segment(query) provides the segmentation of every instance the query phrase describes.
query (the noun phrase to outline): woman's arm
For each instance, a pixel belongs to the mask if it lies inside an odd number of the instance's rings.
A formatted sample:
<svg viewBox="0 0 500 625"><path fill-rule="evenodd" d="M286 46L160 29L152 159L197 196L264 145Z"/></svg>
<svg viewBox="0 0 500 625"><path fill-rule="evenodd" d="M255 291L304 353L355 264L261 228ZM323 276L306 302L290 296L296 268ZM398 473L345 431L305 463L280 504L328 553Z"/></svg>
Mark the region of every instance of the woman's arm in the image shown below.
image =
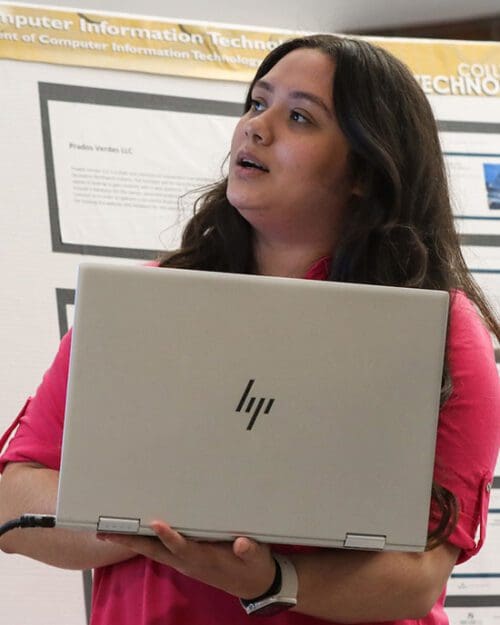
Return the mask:
<svg viewBox="0 0 500 625"><path fill-rule="evenodd" d="M295 611L339 623L371 622L421 617L427 614L442 591L458 555L458 548L445 544L434 550L422 553L364 552L325 549L310 553L289 555L297 569L299 580L298 604ZM95 533L57 529L37 529L13 530L0 539L0 548L7 553L18 553L55 566L72 569L94 568L122 561L141 554L175 568L180 572L243 598L258 596L268 588L274 575L274 566L269 547L244 538L237 539L233 544L207 543L186 539L163 523L156 523L154 527L159 539L121 535L106 536L106 541L97 540ZM0 483L0 523L25 513L54 514L59 473L36 464L12 463L6 467Z"/></svg>
<svg viewBox="0 0 500 625"><path fill-rule="evenodd" d="M309 615L341 623L373 622L423 618L431 609L442 592L459 554L459 549L446 543L433 550L420 553L390 552L368 552L339 550L290 555L297 569L299 581L298 604L296 610Z"/></svg>
<svg viewBox="0 0 500 625"><path fill-rule="evenodd" d="M324 549L305 554L287 555L295 564L299 580L298 603L294 610L337 623L361 623L405 619L417 619L426 615L442 592L458 556L459 548L445 544L433 550L421 553L375 552ZM187 539L164 523L156 522L151 525L159 538L137 537L122 535L106 535L106 540L132 549L150 558L174 568L180 572L236 596L248 599L262 594L268 589L274 576L274 566L269 547L246 538L239 538L232 544L198 542Z"/></svg>
<svg viewBox="0 0 500 625"><path fill-rule="evenodd" d="M116 563L138 555L122 546L103 543L97 540L94 533L59 529L29 529L12 530L0 538L0 549L7 553L15 553L27 556L45 563L66 569L88 569ZM0 525L25 513L48 514L55 514L58 479L58 472L36 464L26 463L11 463L6 466L0 482Z"/></svg>

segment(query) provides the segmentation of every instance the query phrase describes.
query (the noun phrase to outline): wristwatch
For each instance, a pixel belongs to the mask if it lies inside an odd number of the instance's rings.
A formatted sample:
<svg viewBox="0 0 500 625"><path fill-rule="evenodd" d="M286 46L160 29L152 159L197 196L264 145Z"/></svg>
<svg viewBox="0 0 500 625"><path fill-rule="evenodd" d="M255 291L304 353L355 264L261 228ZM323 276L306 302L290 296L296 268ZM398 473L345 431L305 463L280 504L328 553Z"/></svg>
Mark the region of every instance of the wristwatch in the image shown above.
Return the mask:
<svg viewBox="0 0 500 625"><path fill-rule="evenodd" d="M292 562L284 556L279 554L273 554L276 570L274 579L270 587L265 593L254 599L240 599L240 602L247 615L264 616L271 616L294 607L297 603L298 581L296 570Z"/></svg>

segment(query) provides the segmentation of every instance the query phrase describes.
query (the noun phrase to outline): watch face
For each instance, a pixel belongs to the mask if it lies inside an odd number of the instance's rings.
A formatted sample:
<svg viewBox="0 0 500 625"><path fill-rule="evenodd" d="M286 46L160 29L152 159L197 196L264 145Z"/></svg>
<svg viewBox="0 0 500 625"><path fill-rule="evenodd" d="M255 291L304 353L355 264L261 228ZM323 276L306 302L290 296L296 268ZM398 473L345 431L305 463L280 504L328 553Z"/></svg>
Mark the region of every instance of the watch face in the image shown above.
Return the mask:
<svg viewBox="0 0 500 625"><path fill-rule="evenodd" d="M255 610L249 613L256 616L271 616L287 610L295 606L297 602L283 601L277 600L279 601L273 601Z"/></svg>

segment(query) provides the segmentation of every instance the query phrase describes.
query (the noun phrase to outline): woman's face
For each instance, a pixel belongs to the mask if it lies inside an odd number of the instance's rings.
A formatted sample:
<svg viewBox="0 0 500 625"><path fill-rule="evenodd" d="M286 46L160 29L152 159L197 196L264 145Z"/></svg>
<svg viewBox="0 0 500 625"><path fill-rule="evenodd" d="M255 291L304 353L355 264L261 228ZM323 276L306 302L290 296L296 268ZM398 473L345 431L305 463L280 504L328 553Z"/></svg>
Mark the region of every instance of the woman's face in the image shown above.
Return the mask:
<svg viewBox="0 0 500 625"><path fill-rule="evenodd" d="M232 139L227 192L228 200L261 236L284 239L288 242L333 244L339 221L352 190L348 164L349 147L337 123L332 100L333 60L318 49L297 49L286 55L252 87L252 108L239 120Z"/></svg>

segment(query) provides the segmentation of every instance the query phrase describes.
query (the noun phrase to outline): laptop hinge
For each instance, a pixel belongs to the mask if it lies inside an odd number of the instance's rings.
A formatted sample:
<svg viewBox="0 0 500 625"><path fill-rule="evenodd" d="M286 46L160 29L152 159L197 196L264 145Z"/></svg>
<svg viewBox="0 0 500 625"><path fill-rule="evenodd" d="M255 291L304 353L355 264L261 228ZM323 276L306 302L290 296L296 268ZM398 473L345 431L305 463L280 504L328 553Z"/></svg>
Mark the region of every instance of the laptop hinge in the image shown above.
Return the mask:
<svg viewBox="0 0 500 625"><path fill-rule="evenodd" d="M351 533L346 533L346 537L344 543L344 548L375 550L382 550L385 548L386 540L386 536L382 535L374 535Z"/></svg>
<svg viewBox="0 0 500 625"><path fill-rule="evenodd" d="M97 525L97 531L106 532L129 533L137 534L140 527L140 519L136 519L113 517L100 516Z"/></svg>

